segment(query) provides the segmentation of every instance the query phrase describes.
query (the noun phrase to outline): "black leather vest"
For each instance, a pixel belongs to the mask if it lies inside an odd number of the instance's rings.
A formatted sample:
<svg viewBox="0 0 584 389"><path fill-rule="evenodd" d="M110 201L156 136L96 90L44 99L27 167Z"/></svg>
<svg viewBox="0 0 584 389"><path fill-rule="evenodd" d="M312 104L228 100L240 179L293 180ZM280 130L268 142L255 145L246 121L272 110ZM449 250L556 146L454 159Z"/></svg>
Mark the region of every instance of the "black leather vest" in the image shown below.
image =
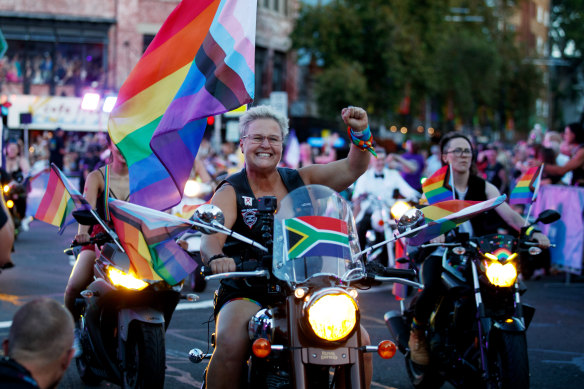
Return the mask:
<svg viewBox="0 0 584 389"><path fill-rule="evenodd" d="M261 236L261 227L258 218L258 202L253 193L249 184L245 168L240 171L230 176L220 183L218 187L222 186L226 182L230 184L235 190L237 206L237 217L232 229L237 232L251 239L263 244ZM254 253L250 246L228 236L224 249L225 254L230 256L235 255L242 257L242 259L257 258L257 253ZM305 185L296 169L278 168L278 171L288 192Z"/></svg>

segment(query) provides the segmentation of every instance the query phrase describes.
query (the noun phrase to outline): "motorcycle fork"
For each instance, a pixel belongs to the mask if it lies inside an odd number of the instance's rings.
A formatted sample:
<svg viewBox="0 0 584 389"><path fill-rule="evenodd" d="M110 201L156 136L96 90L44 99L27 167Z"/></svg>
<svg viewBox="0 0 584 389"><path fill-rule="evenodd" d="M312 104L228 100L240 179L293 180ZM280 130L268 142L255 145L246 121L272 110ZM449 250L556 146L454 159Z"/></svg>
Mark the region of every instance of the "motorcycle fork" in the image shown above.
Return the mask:
<svg viewBox="0 0 584 389"><path fill-rule="evenodd" d="M487 356L487 334L485 330L489 328L488 320L485 316L485 310L480 291L480 286L477 268L477 262L472 260L472 267L471 265L473 280L473 284L476 304L477 312L478 338L478 344L480 352L481 362L481 369L484 380L489 376Z"/></svg>

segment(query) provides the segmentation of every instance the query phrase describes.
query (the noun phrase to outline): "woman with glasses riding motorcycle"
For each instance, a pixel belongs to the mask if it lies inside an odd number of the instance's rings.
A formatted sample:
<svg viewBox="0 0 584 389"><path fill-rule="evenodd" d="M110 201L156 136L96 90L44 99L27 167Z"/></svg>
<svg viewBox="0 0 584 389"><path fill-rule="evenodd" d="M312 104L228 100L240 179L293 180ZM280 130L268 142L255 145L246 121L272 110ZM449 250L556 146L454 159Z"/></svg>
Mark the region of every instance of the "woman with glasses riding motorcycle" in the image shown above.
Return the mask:
<svg viewBox="0 0 584 389"><path fill-rule="evenodd" d="M341 115L343 120L350 127L349 131L353 144L346 158L326 164L306 166L297 170L277 167L282 157L284 139L288 132L288 120L266 105L249 109L240 119L240 147L245 159L245 169L228 177L219 185L211 202L223 210L225 217L225 226L258 242L263 241L258 215L258 198L265 196L276 196L278 203L293 189L310 184L322 184L340 192L356 180L368 167L370 156L365 150L372 150L372 141L366 111L361 108L353 107L343 108ZM249 345L247 326L250 318L264 306L270 303L270 294L264 280L239 279L235 280L223 280L215 304L216 326L216 347L207 370L207 388L234 388L234 382L238 382ZM235 244L230 249L231 239L222 234L203 235L201 246L201 252L205 264L211 268L214 274L236 271L235 254L241 256L243 263L263 259L254 252L247 252L246 245ZM372 370L371 355L366 355L367 382L371 382ZM369 344L368 334L363 329L362 344Z"/></svg>
<svg viewBox="0 0 584 389"><path fill-rule="evenodd" d="M443 165L450 165L452 170L453 188L458 200L482 201L500 196L499 190L492 184L477 176L474 163L475 155L472 143L466 135L456 132L450 132L443 137L440 144L441 157ZM433 307L444 291L441 283L442 265L442 257L435 252L424 260L422 275L424 287L416 302L414 316L408 344L410 351L410 358L414 363L424 366L429 364L429 354L425 336L425 330ZM459 226L459 231L468 233L472 236L481 236L498 232L500 228L519 231L525 223L524 219L505 202L495 209L479 215ZM538 242L541 247L549 247L550 243L546 236L537 231L532 234L531 238ZM444 242L446 238L442 235L430 242Z"/></svg>

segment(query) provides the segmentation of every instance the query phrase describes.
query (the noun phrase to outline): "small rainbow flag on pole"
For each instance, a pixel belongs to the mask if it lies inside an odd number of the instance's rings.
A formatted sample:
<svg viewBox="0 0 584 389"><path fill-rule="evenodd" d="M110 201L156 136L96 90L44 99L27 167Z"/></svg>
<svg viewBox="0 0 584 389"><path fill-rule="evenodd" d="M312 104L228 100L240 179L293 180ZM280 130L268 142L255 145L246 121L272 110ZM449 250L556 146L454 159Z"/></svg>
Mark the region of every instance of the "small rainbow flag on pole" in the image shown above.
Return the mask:
<svg viewBox="0 0 584 389"><path fill-rule="evenodd" d="M48 184L34 217L39 220L53 225L59 227L62 231L66 219L71 212L76 208L81 209L91 209L90 205L77 189L75 189L64 173L60 171L56 165L51 164L51 170L49 175Z"/></svg>
<svg viewBox="0 0 584 389"><path fill-rule="evenodd" d="M542 165L530 168L520 177L510 195L509 202L511 204L531 204L536 200L543 170L543 163Z"/></svg>
<svg viewBox="0 0 584 389"><path fill-rule="evenodd" d="M422 188L424 194L429 204L433 204L453 198L453 194L452 185L450 185L451 176L449 165L445 165L424 181Z"/></svg>
<svg viewBox="0 0 584 389"><path fill-rule="evenodd" d="M408 239L408 245L417 246L427 242L432 239L448 232L457 226L470 219L480 213L488 211L496 207L505 201L507 195L503 195L480 202L476 201L454 200L448 200L421 208L425 218L427 227L423 229L416 235Z"/></svg>
<svg viewBox="0 0 584 389"><path fill-rule="evenodd" d="M131 202L160 210L168 209L180 201L206 126L206 117L223 113L253 101L255 85L254 73L256 16L257 1L241 0L183 0L169 16L154 39L121 88L114 108L109 119L108 128L112 139L126 159L129 169Z"/></svg>
<svg viewBox="0 0 584 389"><path fill-rule="evenodd" d="M132 272L139 278L153 280L163 280L172 285L178 284L197 268L198 264L173 239L191 227L192 223L187 220L162 212L123 201L110 198L109 203L111 217L115 230L122 245L130 260Z"/></svg>

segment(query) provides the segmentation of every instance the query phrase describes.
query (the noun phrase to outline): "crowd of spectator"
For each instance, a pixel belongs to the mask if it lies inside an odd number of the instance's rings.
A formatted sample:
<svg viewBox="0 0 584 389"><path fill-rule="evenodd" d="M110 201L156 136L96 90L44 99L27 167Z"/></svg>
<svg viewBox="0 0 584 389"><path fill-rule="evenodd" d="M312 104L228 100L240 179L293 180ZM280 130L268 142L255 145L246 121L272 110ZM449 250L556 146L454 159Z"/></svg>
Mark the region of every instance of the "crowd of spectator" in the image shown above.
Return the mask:
<svg viewBox="0 0 584 389"><path fill-rule="evenodd" d="M488 143L476 143L476 164L479 175L495 185L502 193L509 194L515 182L528 168L541 164L563 166L568 162L579 145L569 144L561 133L554 131L544 132L536 126L525 140L520 140L511 147L499 141ZM65 132L60 129L53 131L45 131L33 137L29 149L29 166L36 170L49 166L50 162L54 163L68 175L79 177L82 189L84 178L93 170L103 165L109 156L107 145L107 134L99 132L93 133ZM393 153L388 153L385 159L386 167L398 170L411 187L421 192L421 180L433 174L441 165L438 146L432 143L420 147L418 143L408 140ZM206 136L202 141L197 156L197 162L203 168L193 169L193 176L198 175L205 182L213 183L227 174L238 171L243 165L243 157L237 143L223 142L218 149L213 148L210 141ZM295 152L299 153L298 166L290 166L295 168L317 163L323 163L337 158L338 150L332 146L338 138L338 134L332 133L329 138L324 139L322 147L314 147L304 141ZM570 185L572 180L572 171L564 174L552 174L544 173L542 184L558 184ZM22 140L10 140L6 143L18 143L20 157L24 155Z"/></svg>

